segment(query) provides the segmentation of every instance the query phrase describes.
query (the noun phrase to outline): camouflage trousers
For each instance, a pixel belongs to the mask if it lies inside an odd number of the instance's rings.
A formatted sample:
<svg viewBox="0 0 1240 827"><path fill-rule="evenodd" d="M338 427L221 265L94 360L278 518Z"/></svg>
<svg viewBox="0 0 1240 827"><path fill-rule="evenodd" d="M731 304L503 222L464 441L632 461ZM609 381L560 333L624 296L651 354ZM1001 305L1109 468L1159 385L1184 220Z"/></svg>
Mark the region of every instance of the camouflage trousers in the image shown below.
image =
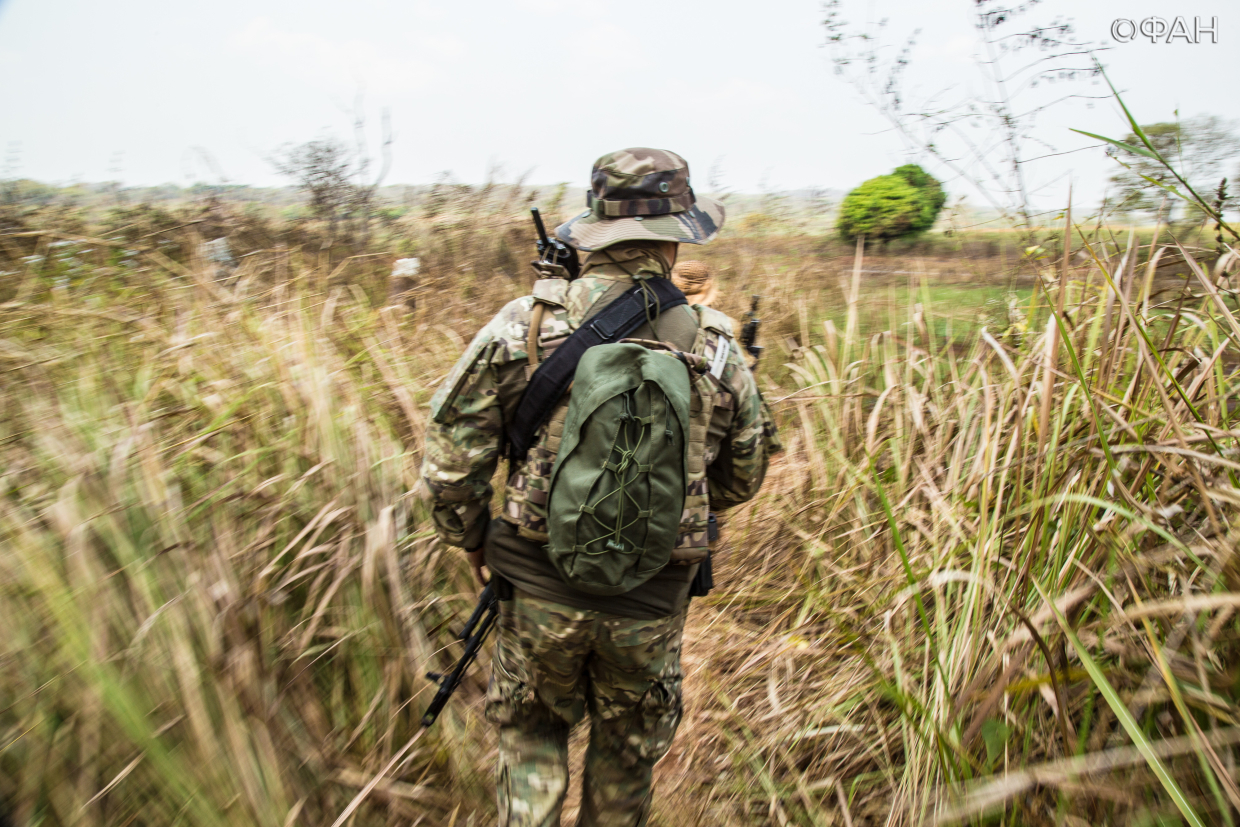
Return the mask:
<svg viewBox="0 0 1240 827"><path fill-rule="evenodd" d="M568 740L571 727L590 713L590 735L585 759L579 827L641 827L650 815L652 768L668 751L681 717L681 683L680 651L685 612L655 620L638 620L564 606L518 593L512 601L504 601L485 714L499 729L497 792L500 827L558 827L568 784Z"/></svg>

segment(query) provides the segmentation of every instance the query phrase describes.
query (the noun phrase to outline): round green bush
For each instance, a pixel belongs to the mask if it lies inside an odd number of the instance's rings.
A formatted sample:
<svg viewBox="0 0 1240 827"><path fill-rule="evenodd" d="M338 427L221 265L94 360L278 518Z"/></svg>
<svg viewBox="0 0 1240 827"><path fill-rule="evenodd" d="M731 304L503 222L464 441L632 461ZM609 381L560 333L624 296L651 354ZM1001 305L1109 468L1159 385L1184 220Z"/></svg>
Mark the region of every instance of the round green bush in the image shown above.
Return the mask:
<svg viewBox="0 0 1240 827"><path fill-rule="evenodd" d="M848 194L840 205L836 226L839 233L845 238L851 240L863 235L870 240L886 241L891 239L912 236L930 229L947 199L939 181L915 164L898 167L892 174L877 177L864 182Z"/></svg>
<svg viewBox="0 0 1240 827"><path fill-rule="evenodd" d="M841 204L837 220L837 229L841 235L850 240L863 235L872 240L886 240L910 234L921 216L922 206L921 194L901 177L893 175L884 175L865 181L847 195Z"/></svg>
<svg viewBox="0 0 1240 827"><path fill-rule="evenodd" d="M914 232L921 232L931 228L948 197L939 181L924 170L918 165L910 164L897 167L892 174L902 178L919 192L922 198L921 214L914 225Z"/></svg>

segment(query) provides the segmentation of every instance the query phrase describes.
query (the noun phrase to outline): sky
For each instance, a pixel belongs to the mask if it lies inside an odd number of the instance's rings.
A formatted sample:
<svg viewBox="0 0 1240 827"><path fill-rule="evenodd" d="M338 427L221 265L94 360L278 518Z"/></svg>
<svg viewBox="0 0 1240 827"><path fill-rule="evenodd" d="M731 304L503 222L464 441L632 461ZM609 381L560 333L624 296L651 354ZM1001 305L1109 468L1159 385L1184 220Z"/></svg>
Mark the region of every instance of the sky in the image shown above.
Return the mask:
<svg viewBox="0 0 1240 827"><path fill-rule="evenodd" d="M59 183L119 180L128 185L223 181L264 186L284 184L270 161L283 147L329 135L352 140L354 112L364 114L370 152L377 156L384 111L392 122L392 163L385 184L425 184L448 172L455 181L509 180L586 185L594 158L627 145L669 148L688 158L692 173L743 193L820 187L843 190L921 156L910 155L888 122L834 69L824 40L822 0L664 0L632 4L594 0L220 0L206 4L147 0L0 0L0 174ZM1231 0L1043 0L1024 17L1032 23L1071 17L1078 39L1112 47L1099 56L1142 123L1206 113L1240 121L1240 7ZM856 24L886 20L882 41L899 45L914 29L921 30L909 64L910 97L966 100L979 91L971 0L843 0L842 16ZM1062 103L1041 114L1029 155L1050 155L1029 167L1033 197L1052 207L1064 198L1070 181L1078 198L1097 198L1115 166L1099 149L1068 152L1097 143L1069 131L1070 126L1121 138L1128 130L1113 100ZM1112 21L1157 16L1171 22L1175 16L1217 18L1217 43L1115 42ZM1017 104L1036 105L1060 94L1061 87L1024 91ZM928 162L955 194L969 193L966 183ZM1106 87L1084 85L1078 91L1102 95Z"/></svg>

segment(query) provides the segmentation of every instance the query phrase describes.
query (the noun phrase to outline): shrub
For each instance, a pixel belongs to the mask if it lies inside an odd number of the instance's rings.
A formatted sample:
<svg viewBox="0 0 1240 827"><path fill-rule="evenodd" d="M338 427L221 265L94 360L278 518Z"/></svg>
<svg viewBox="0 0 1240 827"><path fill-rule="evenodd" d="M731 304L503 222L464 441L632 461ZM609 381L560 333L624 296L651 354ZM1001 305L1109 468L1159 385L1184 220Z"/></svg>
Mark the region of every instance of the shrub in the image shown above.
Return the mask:
<svg viewBox="0 0 1240 827"><path fill-rule="evenodd" d="M940 183L917 165L906 165L896 169L893 173L867 180L848 194L842 202L837 219L837 229L842 236L850 240L863 235L872 240L887 241L891 239L912 236L925 231L932 226L946 199Z"/></svg>
<svg viewBox="0 0 1240 827"><path fill-rule="evenodd" d="M939 181L924 170L918 165L908 164L896 168L892 174L900 177L917 190L921 197L921 212L914 226L914 232L922 232L932 227L947 199L947 195Z"/></svg>

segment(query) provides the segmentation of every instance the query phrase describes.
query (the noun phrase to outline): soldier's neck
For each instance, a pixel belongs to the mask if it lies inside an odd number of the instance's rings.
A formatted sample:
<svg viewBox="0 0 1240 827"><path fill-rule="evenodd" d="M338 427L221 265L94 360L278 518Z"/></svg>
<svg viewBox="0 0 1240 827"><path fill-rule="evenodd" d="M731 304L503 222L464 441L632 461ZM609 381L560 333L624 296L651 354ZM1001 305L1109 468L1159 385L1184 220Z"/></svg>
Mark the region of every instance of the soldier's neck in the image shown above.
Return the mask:
<svg viewBox="0 0 1240 827"><path fill-rule="evenodd" d="M590 253L582 263L581 272L582 277L604 278L611 280L631 278L635 276L656 276L667 277L671 271L671 263L661 250L648 247L634 247L616 246Z"/></svg>

